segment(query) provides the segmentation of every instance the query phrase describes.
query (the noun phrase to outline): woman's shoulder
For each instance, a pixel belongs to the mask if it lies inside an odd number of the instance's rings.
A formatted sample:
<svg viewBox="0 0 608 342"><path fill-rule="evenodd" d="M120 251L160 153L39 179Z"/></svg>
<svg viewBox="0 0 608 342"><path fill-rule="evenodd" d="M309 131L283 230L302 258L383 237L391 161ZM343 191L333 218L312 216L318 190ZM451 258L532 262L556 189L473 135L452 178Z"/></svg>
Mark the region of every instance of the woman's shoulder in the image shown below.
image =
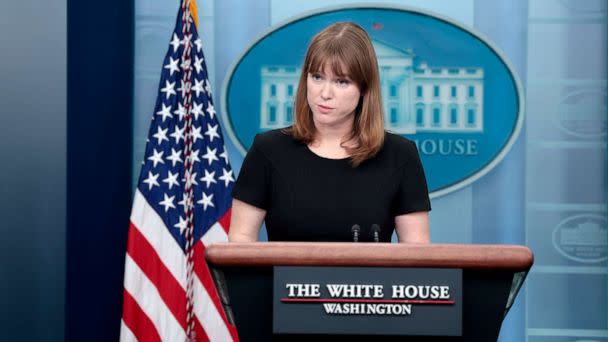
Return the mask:
<svg viewBox="0 0 608 342"><path fill-rule="evenodd" d="M265 132L256 134L252 147L261 152L268 157L284 155L286 153L290 153L297 144L289 132L284 129L276 129Z"/></svg>
<svg viewBox="0 0 608 342"><path fill-rule="evenodd" d="M385 136L385 140L383 148L387 154L391 156L395 156L412 155L412 154L417 155L418 153L416 145L413 141L400 135L389 132L386 132Z"/></svg>
<svg viewBox="0 0 608 342"><path fill-rule="evenodd" d="M254 145L259 146L271 146L278 142L283 142L292 140L291 136L283 127L282 129L276 129L256 134L254 141Z"/></svg>

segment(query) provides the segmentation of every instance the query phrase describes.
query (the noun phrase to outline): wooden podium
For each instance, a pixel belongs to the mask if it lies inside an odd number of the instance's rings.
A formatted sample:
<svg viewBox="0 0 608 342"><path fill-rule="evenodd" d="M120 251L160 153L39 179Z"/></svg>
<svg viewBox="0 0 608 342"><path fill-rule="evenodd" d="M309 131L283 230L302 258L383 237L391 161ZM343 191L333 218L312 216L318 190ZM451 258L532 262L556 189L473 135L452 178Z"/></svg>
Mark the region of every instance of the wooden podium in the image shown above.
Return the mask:
<svg viewBox="0 0 608 342"><path fill-rule="evenodd" d="M496 341L502 322L513 302L533 262L532 252L527 247L508 245L407 244L373 243L340 243L262 242L258 243L232 243L214 244L208 247L205 257L213 275L222 302L229 318L236 324L241 341L317 341L362 340L403 340L404 336L384 336L379 330L373 336L315 335L273 335L273 267L278 266L398 268L413 269L462 269L462 336L415 336L415 341ZM437 320L436 325L443 324Z"/></svg>

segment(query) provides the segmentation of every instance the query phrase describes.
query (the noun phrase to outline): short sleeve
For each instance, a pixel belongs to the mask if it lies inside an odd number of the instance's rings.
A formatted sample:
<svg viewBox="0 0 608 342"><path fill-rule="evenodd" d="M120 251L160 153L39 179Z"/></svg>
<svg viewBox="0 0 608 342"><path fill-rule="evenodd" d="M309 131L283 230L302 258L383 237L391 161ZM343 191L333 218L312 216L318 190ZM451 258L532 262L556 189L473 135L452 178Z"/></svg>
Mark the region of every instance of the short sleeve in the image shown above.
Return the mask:
<svg viewBox="0 0 608 342"><path fill-rule="evenodd" d="M247 153L244 160L237 180L232 192L232 197L239 200L259 208L267 210L268 208L270 193L270 174L269 161L260 149L257 135L253 144Z"/></svg>
<svg viewBox="0 0 608 342"><path fill-rule="evenodd" d="M427 184L424 172L418 153L416 146L411 140L407 155L407 160L397 173L397 179L398 183L397 192L394 199L393 214L396 216L414 212L426 211L430 211L431 207L428 192Z"/></svg>

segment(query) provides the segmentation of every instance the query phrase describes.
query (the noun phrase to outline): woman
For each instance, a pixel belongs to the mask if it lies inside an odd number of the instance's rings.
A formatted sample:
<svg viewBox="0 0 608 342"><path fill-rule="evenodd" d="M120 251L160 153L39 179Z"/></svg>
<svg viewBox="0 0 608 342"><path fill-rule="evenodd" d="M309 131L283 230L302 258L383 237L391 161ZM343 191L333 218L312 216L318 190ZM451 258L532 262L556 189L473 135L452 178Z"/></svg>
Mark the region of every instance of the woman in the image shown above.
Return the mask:
<svg viewBox="0 0 608 342"><path fill-rule="evenodd" d="M295 100L294 124L290 128L258 134L245 159L233 193L233 201L229 240L236 242L257 241L259 231L265 219L269 241L353 241L353 226L360 226L359 241L374 241L373 224L381 228L376 234L380 241L389 242L395 228L400 242L417 243L430 243L428 217L430 206L426 182L415 144L404 138L384 131L378 67L374 49L366 32L355 23L336 23L323 30L313 38L306 55Z"/></svg>

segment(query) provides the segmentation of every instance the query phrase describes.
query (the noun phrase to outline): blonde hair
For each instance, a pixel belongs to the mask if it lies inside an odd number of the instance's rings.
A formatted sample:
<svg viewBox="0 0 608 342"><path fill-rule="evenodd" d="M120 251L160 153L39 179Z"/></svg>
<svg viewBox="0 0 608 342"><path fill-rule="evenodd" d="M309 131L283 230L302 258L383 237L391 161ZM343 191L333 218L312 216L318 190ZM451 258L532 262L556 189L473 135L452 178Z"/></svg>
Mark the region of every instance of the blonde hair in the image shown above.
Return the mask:
<svg viewBox="0 0 608 342"><path fill-rule="evenodd" d="M312 116L312 112L307 100L307 78L309 73L322 71L326 64L330 66L333 73L338 76L342 77L346 76L358 85L361 95L359 102L355 110L354 124L352 132L342 144L350 155L351 164L355 167L378 153L384 143L384 118L381 99L379 75L376 55L369 37L365 31L358 25L350 22L340 22L329 26L314 36L308 48L304 62L295 99L294 110L294 125L287 130L295 139L307 144L313 142L316 131ZM343 144L349 141L354 142L354 147L348 147Z"/></svg>

